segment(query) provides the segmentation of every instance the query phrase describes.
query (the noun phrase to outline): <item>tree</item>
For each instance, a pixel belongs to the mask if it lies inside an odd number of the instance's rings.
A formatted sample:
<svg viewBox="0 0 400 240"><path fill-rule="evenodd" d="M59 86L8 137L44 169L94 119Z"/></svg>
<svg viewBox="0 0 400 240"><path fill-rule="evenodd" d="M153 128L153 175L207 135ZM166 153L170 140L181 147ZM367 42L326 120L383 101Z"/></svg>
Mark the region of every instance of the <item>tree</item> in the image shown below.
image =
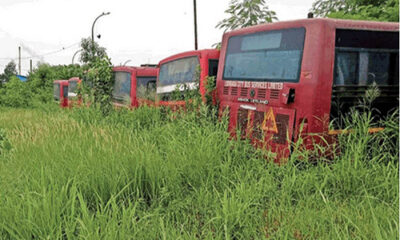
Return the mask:
<svg viewBox="0 0 400 240"><path fill-rule="evenodd" d="M0 74L0 85L3 82L8 82L12 76L18 75L17 74L16 65L14 61L10 61L6 66L3 74Z"/></svg>
<svg viewBox="0 0 400 240"><path fill-rule="evenodd" d="M348 0L318 0L313 3L312 7L312 11L316 17L327 17L330 13L334 12L350 10L351 8L348 4Z"/></svg>
<svg viewBox="0 0 400 240"><path fill-rule="evenodd" d="M274 20L278 20L274 11L269 10L268 6L266 6L265 0L231 0L229 8L224 12L230 15L229 18L223 20L219 22L216 26L217 28L224 29L224 31L232 30L236 29L274 21Z"/></svg>
<svg viewBox="0 0 400 240"><path fill-rule="evenodd" d="M97 57L101 59L105 57L107 57L106 50L104 47L100 47L98 43L94 41L94 45L91 39L91 38L85 38L81 40L81 45L82 51L80 55L80 61L86 64L90 62L96 61L95 60L96 56Z"/></svg>
<svg viewBox="0 0 400 240"><path fill-rule="evenodd" d="M399 22L399 0L318 0L313 3L312 10L316 16L336 18L344 19L365 20L384 21Z"/></svg>

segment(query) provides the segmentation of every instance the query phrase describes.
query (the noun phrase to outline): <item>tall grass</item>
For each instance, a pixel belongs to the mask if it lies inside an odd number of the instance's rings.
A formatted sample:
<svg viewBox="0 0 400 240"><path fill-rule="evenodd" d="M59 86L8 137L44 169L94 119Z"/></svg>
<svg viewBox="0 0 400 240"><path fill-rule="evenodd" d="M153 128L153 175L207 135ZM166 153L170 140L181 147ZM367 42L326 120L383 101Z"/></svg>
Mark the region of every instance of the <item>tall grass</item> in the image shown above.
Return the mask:
<svg viewBox="0 0 400 240"><path fill-rule="evenodd" d="M336 155L331 163L310 164L291 159L286 164L279 166L264 158L263 154L244 141L229 140L226 121L215 121L215 114L203 107L200 111L169 116L158 109L144 107L134 111L119 110L104 119L98 111L84 109L60 110L52 112L41 109L0 109L0 128L5 132L12 148L0 155L0 239L264 239L396 239L399 233L398 228L399 193L398 189L398 115L394 115L385 121L386 130L374 136L364 131L370 123L364 115L356 116L351 127L356 130L349 134L340 136L341 154Z"/></svg>

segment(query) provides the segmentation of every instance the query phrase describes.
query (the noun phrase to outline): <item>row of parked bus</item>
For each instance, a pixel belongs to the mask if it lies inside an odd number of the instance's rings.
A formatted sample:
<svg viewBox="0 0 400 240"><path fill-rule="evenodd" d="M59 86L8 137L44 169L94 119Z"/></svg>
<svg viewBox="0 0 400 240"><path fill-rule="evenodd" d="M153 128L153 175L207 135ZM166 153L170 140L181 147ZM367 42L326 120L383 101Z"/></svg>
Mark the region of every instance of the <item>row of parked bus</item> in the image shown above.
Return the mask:
<svg viewBox="0 0 400 240"><path fill-rule="evenodd" d="M200 78L199 87L201 95L205 95L205 82L208 76L216 76L217 96L220 103L220 111L226 111L229 116L229 129L234 135L237 130L257 145L262 144L282 158L290 155L290 143L305 135L304 143L308 146L320 141L314 133L327 136L341 133L340 114L348 111L353 106L357 105L368 89L374 83L378 86L380 93L371 106L377 110L377 118L386 115L399 106L399 23L322 19L306 19L260 25L227 32L223 35L220 51L215 49L184 52L164 59L156 66L128 67L123 66L113 68L115 84L113 94L113 101L117 106L127 105L134 108L144 104L171 106L183 105L184 101L171 101L171 93L176 90L178 84L186 84L190 89L196 85L195 80L198 74L196 69L200 69ZM62 91L62 81L55 82L55 91L60 91L59 100L68 97L73 94L75 80L71 79L68 95ZM333 121L336 129L331 129L329 124ZM154 96L155 101L151 101L149 96ZM68 105L61 101L62 106ZM371 129L372 132L380 129Z"/></svg>

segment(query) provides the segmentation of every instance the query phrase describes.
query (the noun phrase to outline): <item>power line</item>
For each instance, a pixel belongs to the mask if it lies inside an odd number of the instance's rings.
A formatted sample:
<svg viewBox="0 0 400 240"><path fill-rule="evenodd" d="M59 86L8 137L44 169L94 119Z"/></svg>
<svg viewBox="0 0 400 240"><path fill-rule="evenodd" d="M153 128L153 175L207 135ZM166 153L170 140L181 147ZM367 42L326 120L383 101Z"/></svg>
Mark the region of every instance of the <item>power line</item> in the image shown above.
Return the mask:
<svg viewBox="0 0 400 240"><path fill-rule="evenodd" d="M81 42L77 42L77 43L72 44L66 47L64 47L61 49L53 51L39 55L27 57L20 58L23 59L35 59L50 55L66 50L75 46L79 44ZM0 60L18 60L18 58L0 58Z"/></svg>

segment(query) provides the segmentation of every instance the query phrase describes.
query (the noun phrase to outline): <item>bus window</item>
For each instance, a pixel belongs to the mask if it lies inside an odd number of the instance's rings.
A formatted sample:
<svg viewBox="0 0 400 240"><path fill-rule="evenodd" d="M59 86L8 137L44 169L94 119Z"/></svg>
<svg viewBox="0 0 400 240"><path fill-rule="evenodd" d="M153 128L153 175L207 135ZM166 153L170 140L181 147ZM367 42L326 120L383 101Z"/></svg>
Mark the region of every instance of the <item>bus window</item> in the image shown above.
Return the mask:
<svg viewBox="0 0 400 240"><path fill-rule="evenodd" d="M69 94L67 95L72 96L76 96L78 85L78 81L69 81L69 90L68 88Z"/></svg>
<svg viewBox="0 0 400 240"><path fill-rule="evenodd" d="M342 51L344 52L338 52L336 55L336 63L335 80L335 84L340 85L351 85L356 84L357 74L357 70L358 54L354 52L346 52Z"/></svg>
<svg viewBox="0 0 400 240"><path fill-rule="evenodd" d="M398 79L398 48L398 42L399 38L398 33L390 32L382 32L351 30L337 30L336 37L336 51L335 64L334 85L359 85L361 86L370 85L374 82L378 85L399 85L393 80Z"/></svg>
<svg viewBox="0 0 400 240"><path fill-rule="evenodd" d="M153 77L137 77L137 90L136 94L137 98L149 99L153 99L154 98L155 88L152 88L152 83L155 84L157 79L156 76L151 76Z"/></svg>
<svg viewBox="0 0 400 240"><path fill-rule="evenodd" d="M305 32L304 28L289 29L270 31L244 35L233 36L228 41L225 65L223 75L223 80L240 80L263 81L276 81L297 82L299 79L303 49L304 48Z"/></svg>
<svg viewBox="0 0 400 240"><path fill-rule="evenodd" d="M164 86L194 82L196 81L196 68L199 64L199 60L197 56L189 57L176 60L161 65L160 69L159 78L159 82L160 86Z"/></svg>
<svg viewBox="0 0 400 240"><path fill-rule="evenodd" d="M60 85L59 83L56 83L52 86L54 86L53 89L53 95L55 100L60 100Z"/></svg>
<svg viewBox="0 0 400 240"><path fill-rule="evenodd" d="M122 101L124 101L130 98L131 84L131 74L127 72L114 72L113 76L114 78L114 87L112 95L114 99Z"/></svg>
<svg viewBox="0 0 400 240"><path fill-rule="evenodd" d="M375 119L378 120L398 106L399 64L399 47L398 43L399 39L398 32L369 31L361 30L347 30L337 29L336 34L334 77L332 92L331 113L331 119L335 119L335 127L342 127L343 123L343 116L350 111L351 108L360 105L360 100L366 96L366 91L374 82L379 89L379 95L371 104L371 108L379 111L373 111Z"/></svg>

